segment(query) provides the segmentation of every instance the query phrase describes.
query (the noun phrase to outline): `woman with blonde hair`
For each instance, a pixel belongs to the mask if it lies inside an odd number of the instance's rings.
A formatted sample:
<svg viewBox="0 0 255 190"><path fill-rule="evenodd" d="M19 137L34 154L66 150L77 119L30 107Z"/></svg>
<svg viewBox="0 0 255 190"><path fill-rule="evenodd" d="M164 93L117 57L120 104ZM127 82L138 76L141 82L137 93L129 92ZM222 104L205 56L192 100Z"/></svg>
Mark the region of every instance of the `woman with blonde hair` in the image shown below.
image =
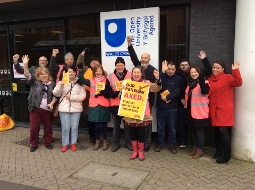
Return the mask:
<svg viewBox="0 0 255 190"><path fill-rule="evenodd" d="M24 74L26 78L29 82L31 86L30 92L28 98L28 110L30 113L30 146L31 144L30 152L35 152L38 147L40 126L42 122L44 125L44 133L45 147L48 149L53 149L52 142L52 124L53 116L52 111L54 102L56 101L53 96L52 91L55 86L55 82L52 81L49 70L45 67L38 67L35 71L35 76L32 76L28 68L28 63L29 59L27 54L22 58L24 65Z"/></svg>

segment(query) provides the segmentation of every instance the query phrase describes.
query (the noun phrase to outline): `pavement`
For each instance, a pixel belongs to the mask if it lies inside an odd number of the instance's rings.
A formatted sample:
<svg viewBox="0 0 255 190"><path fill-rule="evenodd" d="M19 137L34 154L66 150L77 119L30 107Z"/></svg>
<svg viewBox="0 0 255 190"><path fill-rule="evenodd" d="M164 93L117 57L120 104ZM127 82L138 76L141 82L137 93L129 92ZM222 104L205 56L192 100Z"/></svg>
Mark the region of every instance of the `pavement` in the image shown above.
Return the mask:
<svg viewBox="0 0 255 190"><path fill-rule="evenodd" d="M152 149L145 153L145 161L129 160L130 153L132 152L123 147L123 141L120 149L116 152L111 152L112 139L109 139L109 146L108 150L104 151L100 148L97 152L93 150L93 145L90 144L88 135L79 133L78 150L73 152L69 149L64 153L60 152L61 146L61 132L54 130L54 149L50 150L46 149L43 145L43 138L41 138L41 145L35 152L30 153L28 145L29 133L29 128L17 127L4 132L0 132L0 190L38 190L42 189L57 190L87 189L114 190L128 189L149 190L155 189L159 190L168 189L229 189L233 190L246 189L255 189L255 163L250 163L232 158L229 163L220 165L216 163L212 156L215 150L212 148L205 148L202 157L198 159L194 159L186 155L191 151L191 146L182 149L178 149L178 153L174 155L165 147L160 153L154 151L155 144L152 144ZM40 131L41 136L44 133Z"/></svg>

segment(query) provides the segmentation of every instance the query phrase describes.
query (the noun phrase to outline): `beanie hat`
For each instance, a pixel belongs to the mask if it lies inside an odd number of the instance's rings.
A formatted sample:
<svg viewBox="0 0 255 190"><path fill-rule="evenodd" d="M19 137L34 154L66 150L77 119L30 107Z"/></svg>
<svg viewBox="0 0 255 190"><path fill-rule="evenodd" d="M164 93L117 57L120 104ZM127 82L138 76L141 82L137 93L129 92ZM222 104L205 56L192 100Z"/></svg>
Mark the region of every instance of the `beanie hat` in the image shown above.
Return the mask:
<svg viewBox="0 0 255 190"><path fill-rule="evenodd" d="M121 57L117 57L115 63L115 67L116 65L116 64L121 63L123 63L125 66L125 60Z"/></svg>
<svg viewBox="0 0 255 190"><path fill-rule="evenodd" d="M99 58L94 57L89 60L89 64L94 60L98 61L101 65L101 62Z"/></svg>

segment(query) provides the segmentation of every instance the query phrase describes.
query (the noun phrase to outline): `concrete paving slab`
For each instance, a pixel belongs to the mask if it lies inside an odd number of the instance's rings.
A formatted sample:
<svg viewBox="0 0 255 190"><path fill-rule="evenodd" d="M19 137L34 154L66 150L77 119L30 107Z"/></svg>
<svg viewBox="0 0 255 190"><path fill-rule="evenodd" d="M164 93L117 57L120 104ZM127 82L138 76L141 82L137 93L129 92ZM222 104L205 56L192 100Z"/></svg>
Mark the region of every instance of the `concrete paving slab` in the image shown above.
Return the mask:
<svg viewBox="0 0 255 190"><path fill-rule="evenodd" d="M91 163L83 168L83 169L74 174L73 177L81 178L98 181L100 182L107 183L124 187L132 188L136 188L139 186L149 173L149 172L134 169L130 169L105 165L97 163Z"/></svg>

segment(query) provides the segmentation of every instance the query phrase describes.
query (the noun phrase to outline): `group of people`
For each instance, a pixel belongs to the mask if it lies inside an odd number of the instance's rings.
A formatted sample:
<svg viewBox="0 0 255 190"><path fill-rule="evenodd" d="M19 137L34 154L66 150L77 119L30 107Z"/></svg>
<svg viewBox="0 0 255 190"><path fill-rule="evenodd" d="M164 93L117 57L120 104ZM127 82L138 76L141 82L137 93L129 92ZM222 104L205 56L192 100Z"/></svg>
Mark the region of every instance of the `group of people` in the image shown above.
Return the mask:
<svg viewBox="0 0 255 190"><path fill-rule="evenodd" d="M162 68L160 72L150 64L150 54L142 53L140 61L131 43L132 37L127 35L127 42L129 54L134 66L131 72L126 69L123 57L116 57L114 72L107 74L98 58L91 58L88 68L84 63L84 57L88 49L84 49L79 56L75 66L73 54L69 53L65 54L65 65L56 65L56 57L59 52L57 49L53 49L49 67L48 66L47 58L43 56L39 58L39 66L28 68L29 55L23 56L24 70L18 63L19 55L13 55L14 65L17 71L25 75L31 86L28 98L28 109L30 113L30 151L34 152L38 147L40 124L44 124L45 147L52 150L52 129L51 125L53 117L52 111L57 105L61 122L62 134L62 153L68 150L70 144L72 152L77 150L78 127L85 97L88 101L88 119L90 142L95 144L93 149L97 151L100 147L100 134L102 130L103 141L102 150L108 150L107 135L107 126L112 114L113 124L113 145L111 151L115 153L120 147L120 125L123 120L124 126L125 147L132 152L130 159L138 157L142 162L145 158L144 151L149 151L151 145L152 125L152 117L151 112L155 103L155 92L158 92L156 104L157 110L157 139L158 143L154 152L160 152L165 145L165 129L168 129L168 148L173 155L177 153L176 123L178 120L179 132L179 142L180 148L185 148L187 143L187 126L192 128L193 149L188 155L195 159L201 157L204 144L204 128L211 126L215 127L215 136L216 152L214 156L217 163L227 163L231 157L231 142L229 128L234 125L234 96L233 88L243 85L239 69L240 63L236 62L232 66L232 74L227 74L225 62L217 61L211 66L205 52L201 50L198 57L202 60L204 67L204 72L198 67L192 67L187 60L182 60L178 68L172 61L162 61ZM127 80L125 79L148 84L150 90L145 109L143 120L119 116L118 111L122 91L116 88L116 82ZM104 89L98 92L95 85L100 82L104 84ZM63 76L67 73L69 77L68 85L63 80Z"/></svg>

